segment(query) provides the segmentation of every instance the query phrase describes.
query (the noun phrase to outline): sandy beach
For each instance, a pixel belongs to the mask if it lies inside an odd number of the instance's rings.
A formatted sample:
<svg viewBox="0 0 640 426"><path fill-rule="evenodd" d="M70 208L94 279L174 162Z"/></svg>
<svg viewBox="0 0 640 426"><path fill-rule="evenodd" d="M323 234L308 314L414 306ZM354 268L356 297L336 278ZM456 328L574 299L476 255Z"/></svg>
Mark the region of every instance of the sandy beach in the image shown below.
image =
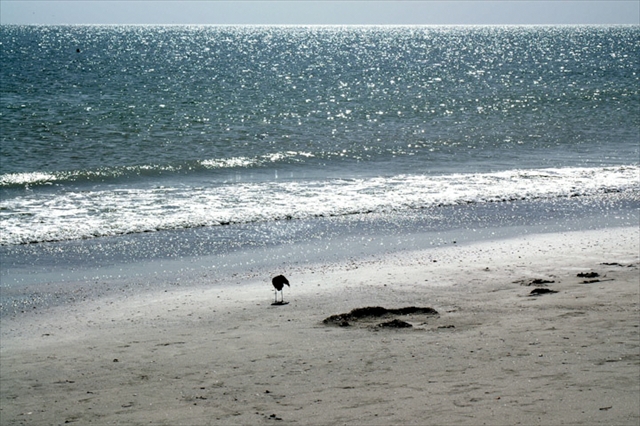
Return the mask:
<svg viewBox="0 0 640 426"><path fill-rule="evenodd" d="M341 425L639 425L640 419L640 340L639 229L633 227L536 235L392 254L373 260L308 266L275 272L288 276L292 288L285 287L285 306L274 306L270 277L234 277L228 286L180 288L92 300L4 318L1 323L0 422L4 425L113 424L142 425L306 424ZM358 308L379 306L384 308L429 307L438 312L358 318L327 324L322 320ZM407 327L381 327L392 320Z"/></svg>

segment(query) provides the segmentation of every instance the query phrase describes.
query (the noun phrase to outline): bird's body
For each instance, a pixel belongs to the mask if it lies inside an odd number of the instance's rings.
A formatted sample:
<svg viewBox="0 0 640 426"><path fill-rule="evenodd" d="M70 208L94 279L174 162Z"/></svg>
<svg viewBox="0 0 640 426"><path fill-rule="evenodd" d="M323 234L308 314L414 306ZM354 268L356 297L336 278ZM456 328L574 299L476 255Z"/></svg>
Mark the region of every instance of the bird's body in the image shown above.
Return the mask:
<svg viewBox="0 0 640 426"><path fill-rule="evenodd" d="M282 292L284 285L290 286L289 282L286 277L282 275L278 275L272 279L272 283L276 291L275 294L275 303L278 304L276 303L284 304L283 296L283 292ZM280 291L281 293L281 300L279 303L277 300L277 292Z"/></svg>

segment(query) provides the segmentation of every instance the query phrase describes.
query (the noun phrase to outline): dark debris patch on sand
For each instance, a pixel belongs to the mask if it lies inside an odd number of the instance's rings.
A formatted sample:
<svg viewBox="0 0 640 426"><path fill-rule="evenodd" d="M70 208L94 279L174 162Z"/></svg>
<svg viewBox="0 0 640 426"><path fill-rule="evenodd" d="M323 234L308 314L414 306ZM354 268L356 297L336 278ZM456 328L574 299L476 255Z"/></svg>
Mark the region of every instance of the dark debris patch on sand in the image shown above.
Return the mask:
<svg viewBox="0 0 640 426"><path fill-rule="evenodd" d="M582 278L596 278L600 276L599 273L595 272L582 272L577 274L577 277Z"/></svg>
<svg viewBox="0 0 640 426"><path fill-rule="evenodd" d="M517 283L523 286L545 286L549 284L555 283L555 281L553 280L549 280L540 278L536 278L534 279L526 279L514 281L514 283Z"/></svg>
<svg viewBox="0 0 640 426"><path fill-rule="evenodd" d="M328 317L323 320L323 324L328 325L336 325L342 327L348 327L353 325L374 326L378 328L413 328L412 324L406 321L401 320L395 317L400 316L409 317L414 320L423 321L425 316L437 316L438 312L434 309L429 307L417 307L413 306L395 309L389 309L379 306L358 308L346 313L334 315ZM382 319L386 319L388 321L378 322Z"/></svg>
<svg viewBox="0 0 640 426"><path fill-rule="evenodd" d="M385 322L378 324L378 327L385 328L409 328L413 327L413 325L407 322L397 319L393 319L393 320Z"/></svg>
<svg viewBox="0 0 640 426"><path fill-rule="evenodd" d="M603 278L607 276L606 275L602 276L597 272L582 272L575 275L579 278L587 278L582 281L581 280L581 284L586 284L599 283L605 281L612 281L615 279L605 279Z"/></svg>
<svg viewBox="0 0 640 426"><path fill-rule="evenodd" d="M558 293L558 291L545 288L536 288L530 292L529 296L537 296L547 294L551 294Z"/></svg>

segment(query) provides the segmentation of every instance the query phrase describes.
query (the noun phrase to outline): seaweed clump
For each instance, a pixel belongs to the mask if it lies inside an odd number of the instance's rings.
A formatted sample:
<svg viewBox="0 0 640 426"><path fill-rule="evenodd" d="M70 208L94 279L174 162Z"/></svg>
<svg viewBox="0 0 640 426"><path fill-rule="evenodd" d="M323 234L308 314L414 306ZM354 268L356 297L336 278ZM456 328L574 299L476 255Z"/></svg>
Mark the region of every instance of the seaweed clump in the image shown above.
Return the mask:
<svg viewBox="0 0 640 426"><path fill-rule="evenodd" d="M548 294L558 293L558 291L545 288L537 288L533 290L532 290L529 295L531 296L535 296L539 295Z"/></svg>
<svg viewBox="0 0 640 426"><path fill-rule="evenodd" d="M396 318L396 319L378 324L378 327L387 328L409 328L413 327L413 325L404 321L400 320Z"/></svg>
<svg viewBox="0 0 640 426"><path fill-rule="evenodd" d="M323 324L334 325L338 325L344 327L349 326L351 322L356 322L360 320L370 320L384 317L412 315L439 315L435 309L428 307L417 307L413 306L395 309L389 309L378 306L370 307L356 308L347 313L333 315L328 317L323 320ZM411 324L395 319L378 325L382 327L404 328L411 327Z"/></svg>

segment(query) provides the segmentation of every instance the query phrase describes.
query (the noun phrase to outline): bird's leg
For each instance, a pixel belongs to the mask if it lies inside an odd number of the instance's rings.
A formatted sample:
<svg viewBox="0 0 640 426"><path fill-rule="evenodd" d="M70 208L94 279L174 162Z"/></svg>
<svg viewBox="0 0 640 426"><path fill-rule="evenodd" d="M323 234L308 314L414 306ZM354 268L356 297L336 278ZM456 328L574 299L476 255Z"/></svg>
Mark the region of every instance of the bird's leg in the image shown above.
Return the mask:
<svg viewBox="0 0 640 426"><path fill-rule="evenodd" d="M284 287L283 288L281 291L281 301L283 304L284 300L283 297L283 293Z"/></svg>
<svg viewBox="0 0 640 426"><path fill-rule="evenodd" d="M273 303L277 303L277 289L275 292L275 302Z"/></svg>

